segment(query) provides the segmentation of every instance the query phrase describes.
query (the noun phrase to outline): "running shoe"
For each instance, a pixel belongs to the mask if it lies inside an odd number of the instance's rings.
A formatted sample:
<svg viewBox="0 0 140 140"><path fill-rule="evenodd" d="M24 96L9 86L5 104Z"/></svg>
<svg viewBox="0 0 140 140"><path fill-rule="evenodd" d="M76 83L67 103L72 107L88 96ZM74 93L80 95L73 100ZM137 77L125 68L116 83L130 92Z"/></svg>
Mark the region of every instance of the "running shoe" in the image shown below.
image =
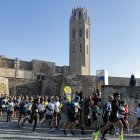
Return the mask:
<svg viewBox="0 0 140 140"><path fill-rule="evenodd" d="M84 131L80 133L83 135L87 135L86 134Z"/></svg>
<svg viewBox="0 0 140 140"><path fill-rule="evenodd" d="M108 139L101 137L101 139L99 140L108 140Z"/></svg>
<svg viewBox="0 0 140 140"><path fill-rule="evenodd" d="M63 130L64 135L67 135L66 130Z"/></svg>
<svg viewBox="0 0 140 140"><path fill-rule="evenodd" d="M74 137L75 135L74 131L70 131L70 132Z"/></svg>
<svg viewBox="0 0 140 140"><path fill-rule="evenodd" d="M24 127L24 125L25 124L21 123L21 126Z"/></svg>
<svg viewBox="0 0 140 140"><path fill-rule="evenodd" d="M99 135L100 135L100 131L96 131L98 132L93 133L93 140L97 140Z"/></svg>
<svg viewBox="0 0 140 140"><path fill-rule="evenodd" d="M57 126L54 128L57 130L59 130L59 127Z"/></svg>

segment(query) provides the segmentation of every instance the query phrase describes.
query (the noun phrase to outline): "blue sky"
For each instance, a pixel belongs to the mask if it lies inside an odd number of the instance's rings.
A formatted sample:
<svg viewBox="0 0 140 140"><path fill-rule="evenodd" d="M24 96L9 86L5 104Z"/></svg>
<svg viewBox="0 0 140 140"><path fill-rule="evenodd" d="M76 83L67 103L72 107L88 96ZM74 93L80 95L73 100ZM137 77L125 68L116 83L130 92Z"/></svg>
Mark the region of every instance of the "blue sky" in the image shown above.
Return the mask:
<svg viewBox="0 0 140 140"><path fill-rule="evenodd" d="M91 28L90 34L91 34L90 42L91 44L91 58L91 75L96 75L96 70L105 69L109 72L109 76L122 77L130 77L131 74L135 74L136 78L140 77L140 29L140 0L0 0L0 54L12 58L16 55L19 59L27 61L31 61L32 59L36 59L54 62L58 65L62 66L65 65L69 65L69 20L71 13L73 7L84 7L88 10L88 14L90 18Z"/></svg>

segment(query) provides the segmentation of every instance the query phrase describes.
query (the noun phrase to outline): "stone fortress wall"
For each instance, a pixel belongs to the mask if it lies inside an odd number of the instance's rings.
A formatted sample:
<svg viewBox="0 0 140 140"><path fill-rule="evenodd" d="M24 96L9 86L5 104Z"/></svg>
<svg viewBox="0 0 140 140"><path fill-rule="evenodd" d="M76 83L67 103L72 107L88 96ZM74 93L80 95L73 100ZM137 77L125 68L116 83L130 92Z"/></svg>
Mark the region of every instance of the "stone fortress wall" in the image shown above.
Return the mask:
<svg viewBox="0 0 140 140"><path fill-rule="evenodd" d="M68 85L72 87L72 90L74 94L78 89L78 91L82 91L84 95L88 95L94 93L96 88L96 76L82 76L78 75L74 76L70 75L60 75L58 76L48 77L47 79L43 80L36 80L22 79L18 79L16 80L17 92L18 95L23 94L27 94L34 95L32 94L46 95L50 95L48 96L55 95L59 95L63 96L64 95L64 91L63 90L66 85ZM107 86L102 86L102 89L101 89L103 101L105 101L107 100L107 96L117 91L126 96L127 100L130 98L130 101L133 97L133 102L136 101L135 104L136 104L139 99L140 91L140 85L133 88L132 89L129 85L129 82L130 78L114 77L109 77L109 85ZM13 94L14 78L9 78L9 90L10 94ZM140 83L140 79L137 79L137 83L139 84ZM134 93L134 96L130 96L133 95ZM127 96L128 94L128 98Z"/></svg>

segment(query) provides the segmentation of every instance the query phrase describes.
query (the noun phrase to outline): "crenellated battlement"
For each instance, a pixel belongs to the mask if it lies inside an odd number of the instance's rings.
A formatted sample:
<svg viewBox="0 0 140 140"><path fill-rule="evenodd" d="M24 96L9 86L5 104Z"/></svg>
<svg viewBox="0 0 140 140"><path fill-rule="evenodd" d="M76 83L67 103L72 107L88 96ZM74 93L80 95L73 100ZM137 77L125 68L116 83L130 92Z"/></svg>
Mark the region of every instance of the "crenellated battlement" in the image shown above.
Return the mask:
<svg viewBox="0 0 140 140"><path fill-rule="evenodd" d="M87 22L91 21L90 20L88 16L88 13L86 8L84 7L85 8L79 7L75 8L75 6L72 10L72 13L70 19L71 21L75 21L76 19L76 21L83 20Z"/></svg>

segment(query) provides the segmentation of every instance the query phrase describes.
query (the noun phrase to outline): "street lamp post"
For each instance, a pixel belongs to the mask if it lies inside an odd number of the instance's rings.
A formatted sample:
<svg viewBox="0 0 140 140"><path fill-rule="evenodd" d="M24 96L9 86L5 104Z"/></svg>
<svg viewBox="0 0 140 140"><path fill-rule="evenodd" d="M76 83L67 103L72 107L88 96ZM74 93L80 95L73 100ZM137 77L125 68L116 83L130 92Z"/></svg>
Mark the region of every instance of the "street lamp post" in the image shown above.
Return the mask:
<svg viewBox="0 0 140 140"><path fill-rule="evenodd" d="M17 72L17 65L18 61L16 55L15 57L14 66L15 70L14 79L14 95L16 95L16 84Z"/></svg>

